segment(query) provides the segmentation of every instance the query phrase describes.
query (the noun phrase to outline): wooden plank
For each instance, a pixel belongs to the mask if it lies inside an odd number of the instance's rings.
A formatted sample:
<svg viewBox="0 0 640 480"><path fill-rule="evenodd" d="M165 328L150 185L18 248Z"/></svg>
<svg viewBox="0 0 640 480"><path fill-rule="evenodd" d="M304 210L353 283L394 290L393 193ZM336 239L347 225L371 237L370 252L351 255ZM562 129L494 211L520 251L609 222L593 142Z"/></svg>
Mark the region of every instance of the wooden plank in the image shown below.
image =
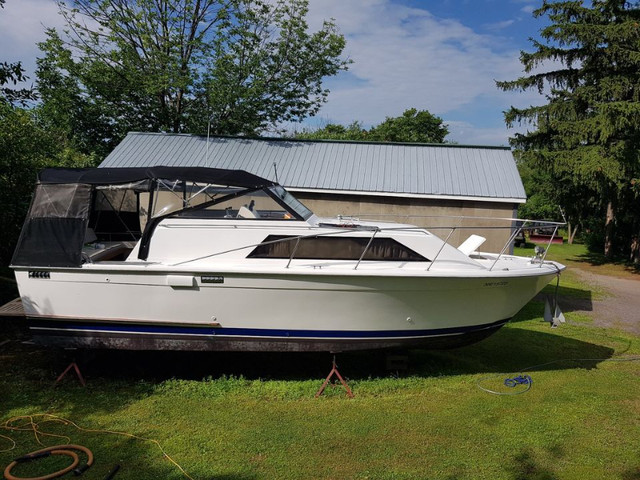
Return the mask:
<svg viewBox="0 0 640 480"><path fill-rule="evenodd" d="M13 300L0 307L0 317L24 317L25 315L23 306L20 297Z"/></svg>

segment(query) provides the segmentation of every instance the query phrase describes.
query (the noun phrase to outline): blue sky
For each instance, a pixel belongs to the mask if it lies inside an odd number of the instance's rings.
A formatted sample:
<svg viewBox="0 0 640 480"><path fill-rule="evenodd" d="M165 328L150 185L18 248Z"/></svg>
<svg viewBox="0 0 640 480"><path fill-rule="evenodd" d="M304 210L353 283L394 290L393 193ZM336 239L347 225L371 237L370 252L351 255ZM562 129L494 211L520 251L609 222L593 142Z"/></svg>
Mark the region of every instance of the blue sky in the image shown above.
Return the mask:
<svg viewBox="0 0 640 480"><path fill-rule="evenodd" d="M523 73L519 59L520 50L531 50L529 37L537 38L539 30L544 26L544 20L532 18L532 11L541 4L541 0L447 0L441 1L409 0L319 0L311 2L310 22L317 26L320 19L333 17L347 39L347 54L355 61L348 73L330 81L331 96L315 120L316 126L330 122L345 123L358 120L369 126L378 123L388 116L397 116L407 108L426 109L443 118L450 128L449 139L462 144L505 145L515 130L508 131L504 124L502 112L512 105L523 106L542 103L544 99L535 92L501 92L495 86L495 80L515 79Z"/></svg>
<svg viewBox="0 0 640 480"><path fill-rule="evenodd" d="M380 123L385 117L399 115L408 108L426 109L442 117L449 126L451 133L448 138L461 144L506 145L512 132L505 128L502 112L511 105L522 106L541 103L543 99L536 92L516 93L498 91L493 80L512 80L523 74L518 58L520 49L530 50L529 37L536 37L544 22L531 16L531 12L542 0L310 0L309 21L311 28L319 28L323 19L333 18L347 40L346 53L354 62L349 71L327 81L326 85L331 91L328 101L316 117L305 122L303 126L321 126L327 123L348 123L357 120L368 126ZM0 61L23 61L28 73L32 74L38 52L35 43L44 39L44 26L62 28L54 0L7 0L5 8L0 14Z"/></svg>

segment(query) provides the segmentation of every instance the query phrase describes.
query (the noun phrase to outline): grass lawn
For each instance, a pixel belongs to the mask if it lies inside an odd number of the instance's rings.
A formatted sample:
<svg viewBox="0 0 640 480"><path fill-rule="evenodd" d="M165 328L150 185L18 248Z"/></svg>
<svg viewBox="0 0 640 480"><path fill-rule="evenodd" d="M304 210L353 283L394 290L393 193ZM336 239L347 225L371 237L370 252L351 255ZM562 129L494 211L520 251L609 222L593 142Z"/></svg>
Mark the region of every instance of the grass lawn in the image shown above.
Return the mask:
<svg viewBox="0 0 640 480"><path fill-rule="evenodd" d="M337 357L340 369L357 397L348 400L341 389L330 389L319 400L313 397L331 366L329 355L289 355L99 352L81 365L89 385L84 389L69 375L54 389L51 383L72 359L67 352L41 350L15 341L0 347L0 417L3 422L13 416L53 413L89 429L116 430L156 440L194 479L426 479L640 479L640 360L640 337L586 325L572 312L566 313L568 323L555 330L542 322L543 303L534 300L507 326L487 340L470 347L442 352L410 351L409 371L391 374L385 370L382 354L347 354ZM65 436L92 449L97 461L84 477L102 479L115 463L123 465L115 479L177 479L186 477L162 455L156 444L116 435L81 431L57 421L39 424L40 430ZM5 466L15 457L39 448L32 433L0 431L18 442L14 451L0 453L0 468ZM477 386L514 394L502 382L525 368L534 381L529 392L508 396L490 395ZM52 457L37 465L23 465L13 473L22 476L40 474L66 461ZM4 338L19 339L24 333L15 322L0 321L0 343ZM590 290L575 277L561 293L582 295ZM65 439L41 437L45 444L65 443ZM556 246L557 259L575 254ZM12 444L0 438L0 451Z"/></svg>

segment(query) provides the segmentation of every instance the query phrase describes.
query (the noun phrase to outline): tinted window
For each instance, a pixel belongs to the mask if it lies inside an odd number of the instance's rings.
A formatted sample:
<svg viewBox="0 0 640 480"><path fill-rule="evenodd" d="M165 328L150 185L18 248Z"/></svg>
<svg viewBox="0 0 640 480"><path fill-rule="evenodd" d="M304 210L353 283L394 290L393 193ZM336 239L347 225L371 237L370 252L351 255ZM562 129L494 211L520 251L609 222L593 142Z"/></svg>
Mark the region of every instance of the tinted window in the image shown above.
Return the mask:
<svg viewBox="0 0 640 480"><path fill-rule="evenodd" d="M266 242L256 247L248 256L248 258L289 258L295 248L294 258L300 259L359 260L371 237L340 237L320 236L300 239L296 249L297 237L291 236L270 235L262 242ZM374 238L365 255L363 260L421 262L430 261L392 238Z"/></svg>

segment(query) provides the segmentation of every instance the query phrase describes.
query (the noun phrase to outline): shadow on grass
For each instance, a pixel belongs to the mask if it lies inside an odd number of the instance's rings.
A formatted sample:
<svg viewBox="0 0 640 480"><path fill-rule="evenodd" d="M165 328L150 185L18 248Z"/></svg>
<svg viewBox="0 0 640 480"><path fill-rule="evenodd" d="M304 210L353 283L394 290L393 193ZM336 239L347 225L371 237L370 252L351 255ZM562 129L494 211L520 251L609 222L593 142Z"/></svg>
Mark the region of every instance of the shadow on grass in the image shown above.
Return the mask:
<svg viewBox="0 0 640 480"><path fill-rule="evenodd" d="M551 470L541 467L536 461L532 453L525 449L513 457L513 464L510 469L514 479L517 480L553 480L558 478Z"/></svg>
<svg viewBox="0 0 640 480"><path fill-rule="evenodd" d="M159 383L170 378L199 380L203 378L227 375L242 376L248 379L303 380L318 381L318 387L331 368L331 354L290 354L94 351L83 358L82 354L51 349L42 349L19 343L28 335L18 323L0 322L0 339L11 338L12 342L0 348L0 389L3 393L2 412L60 412L85 427L119 430L128 428L108 423L122 420L123 416L135 415L135 403L153 396ZM540 317L541 303L533 302L508 326L478 344L453 350L437 351L414 350L409 352L409 369L403 374L422 377L484 373L513 372L534 365L543 365L530 370L555 370L596 367L600 360L577 364L572 362L547 364L558 358L610 358L614 352L613 348L565 337L558 331L521 328L523 320ZM97 455L91 478L103 478L116 462L124 466L117 478L128 479L183 478L179 471L164 458L155 445L121 437L85 433L60 425L52 425L53 431L70 436L73 442L88 446ZM189 441L177 448L167 440L160 440L168 453L187 468L194 478L213 478L231 480L251 480L258 477L249 462L237 472L227 470L215 460L215 453ZM390 376L385 367L385 352L362 352L338 355L338 363L342 374L352 380ZM517 454L508 467L516 478L552 479L554 475L537 464L527 451ZM57 375L74 359L78 361L88 382L87 388L81 387L70 373L55 389L52 385ZM36 449L32 434L20 433L17 451L0 454L0 465L5 465L16 456ZM135 423L133 428L132 433L145 437L153 437L154 426ZM156 404L152 401L144 403L150 417L162 422L162 417L152 414ZM631 470L626 478L633 479L636 472ZM33 472L20 470L24 477ZM49 439L49 445L57 443L57 439Z"/></svg>
<svg viewBox="0 0 640 480"><path fill-rule="evenodd" d="M88 478L104 478L116 463L123 466L115 478L122 479L182 479L186 478L163 454L155 444L118 435L83 431L57 421L48 421L37 414L50 412L77 423L81 428L122 431L146 438L155 439L155 432L163 430L142 421L137 421L129 409L153 395L158 384L144 378L159 378L178 373L180 369L171 370L170 362L179 362L186 373L189 363L203 358L192 355L168 357L149 355L147 351L132 355L127 352L99 352L84 365L80 354L56 349L45 349L22 343L29 337L20 320L1 319L0 324L0 341L11 340L0 347L0 422L6 422L9 416L32 415L40 433L38 438L47 446L69 443L80 444L91 449L95 457L95 463L84 476ZM250 464L235 472L216 460L214 452L203 452L200 457L192 452L202 450L201 445L184 439L173 445L171 436L157 439L168 454L197 479L252 480L257 477ZM0 428L0 435L8 435L17 443L14 450L1 452L12 445L8 440L0 438L0 472L17 457L41 448L32 431L8 431ZM69 464L67 458L53 457L18 466L12 473L20 477L38 477L58 470ZM82 388L72 371L56 387L53 382L71 360L78 360L88 385ZM42 432L54 434L62 437L42 436ZM25 424L24 419L13 426ZM210 456L211 462L203 461Z"/></svg>
<svg viewBox="0 0 640 480"><path fill-rule="evenodd" d="M570 260L577 263L586 263L592 266L600 266L608 264L622 266L627 272L640 275L640 264L635 264L629 263L625 258L609 258L600 253L587 251L587 252L573 256Z"/></svg>
<svg viewBox="0 0 640 480"><path fill-rule="evenodd" d="M114 435L80 432L72 428L58 425L38 425L46 432L69 437L73 443L88 447L94 456L94 464L84 473L83 478L104 478L116 464L121 466L115 478L119 480L173 479L182 480L186 478L175 465L165 458L156 445L149 443ZM229 474L228 469L213 460L209 463L199 463L195 465L192 457L190 465L169 450L167 453L185 469L193 478L207 480L252 480L258 477L255 472L250 471L251 467L247 466L245 471ZM52 457L19 464L10 472L18 478L39 478L63 468L69 464L69 458ZM0 452L0 465L2 469L17 457L41 448L34 440L33 434L25 432L18 433L10 432L11 437L17 442L16 448L9 452ZM64 444L64 440L40 437L48 445ZM86 458L84 454L79 454L82 463ZM8 433L0 430L3 434Z"/></svg>
<svg viewBox="0 0 640 480"><path fill-rule="evenodd" d="M640 466L631 469L624 472L623 472L622 476L622 480L640 480Z"/></svg>
<svg viewBox="0 0 640 480"><path fill-rule="evenodd" d="M558 304L563 312L582 311L593 311L593 295L591 290L569 287L560 285L558 288ZM556 285L548 285L536 296L536 300L543 302L547 297L552 304L555 295ZM539 316L542 316L543 310L542 308Z"/></svg>
<svg viewBox="0 0 640 480"><path fill-rule="evenodd" d="M322 380L331 370L332 355L327 353L194 352L101 350L85 351L69 351L21 345L19 341L28 338L28 333L15 326L12 334L15 340L8 348L12 353L5 360L7 374L43 386L49 386L71 361L77 361L90 386L97 389L108 388L125 393L119 406L98 401L94 404L97 409L119 408L136 397L148 395L157 383L172 378L190 380L228 376L267 380ZM448 350L411 350L408 354L408 368L403 374L427 377L443 375L488 373L514 370L560 358L581 358L608 359L614 354L614 348L569 338L549 328L548 333L532 329L517 327L523 322L542 317L543 303L534 301L529 303L514 319L511 324L481 342L466 347ZM355 380L388 376L387 359L389 351L347 352L336 356L341 374ZM66 386L77 384L72 370L62 382ZM549 367L555 369L577 368L575 364L556 364ZM599 361L595 360L579 365L584 368L594 368ZM0 339L7 336L0 327ZM41 401L47 402L45 395Z"/></svg>

